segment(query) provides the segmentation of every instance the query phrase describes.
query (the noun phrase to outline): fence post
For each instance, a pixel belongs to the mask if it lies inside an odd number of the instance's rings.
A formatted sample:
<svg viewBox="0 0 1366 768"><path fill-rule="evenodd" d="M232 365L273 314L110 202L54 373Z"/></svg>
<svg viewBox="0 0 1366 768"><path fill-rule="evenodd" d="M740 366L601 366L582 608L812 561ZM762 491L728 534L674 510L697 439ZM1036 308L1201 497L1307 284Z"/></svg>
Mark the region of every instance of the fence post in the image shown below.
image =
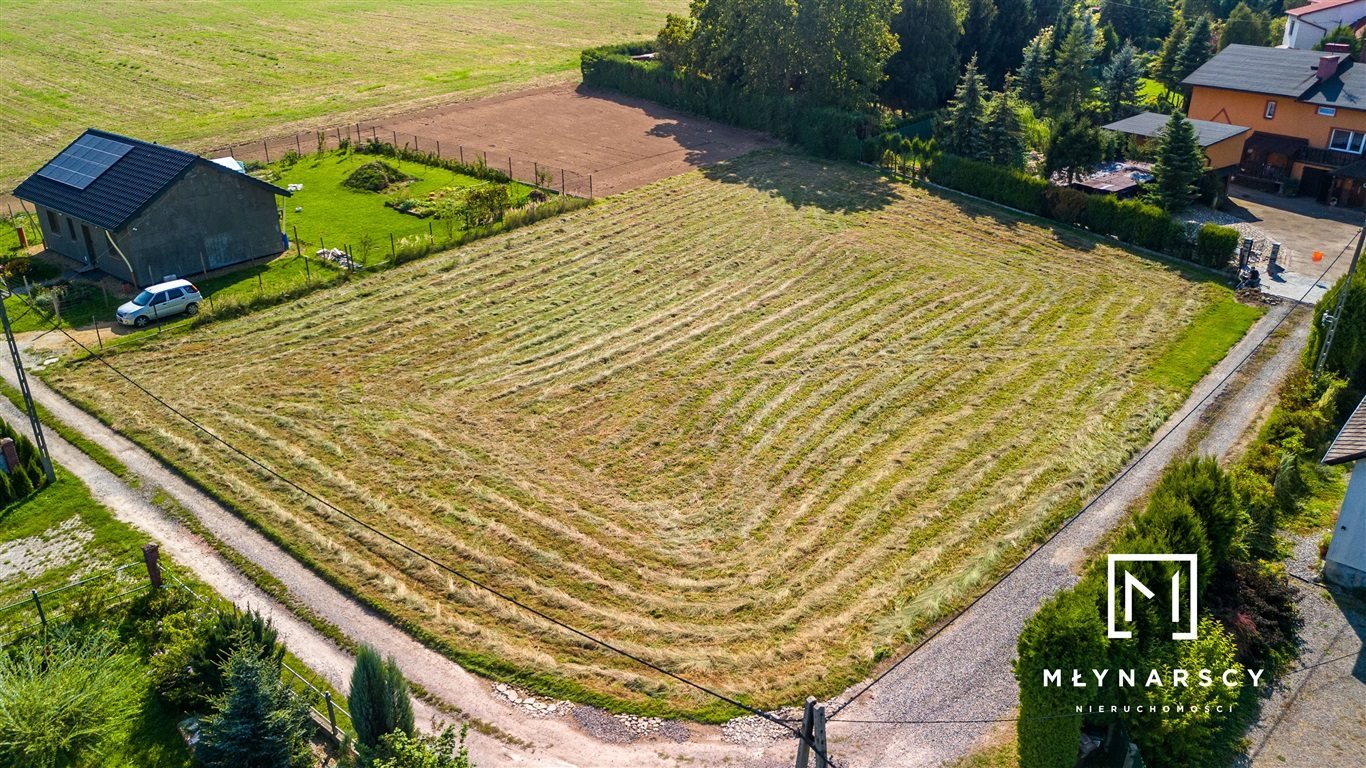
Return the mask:
<svg viewBox="0 0 1366 768"><path fill-rule="evenodd" d="M419 151L419 137L414 133L414 141L413 145L414 151Z"/></svg>
<svg viewBox="0 0 1366 768"><path fill-rule="evenodd" d="M560 191L562 197L565 193L566 185L565 180L566 176L565 171L562 167L561 177L562 176L561 190Z"/></svg>
<svg viewBox="0 0 1366 768"><path fill-rule="evenodd" d="M464 165L463 152L463 145L459 145L458 149L459 151L459 162Z"/></svg>
<svg viewBox="0 0 1366 768"><path fill-rule="evenodd" d="M329 722L332 734L335 738L338 729L336 723L335 706L330 692L324 691L324 697L327 705Z"/></svg>
<svg viewBox="0 0 1366 768"><path fill-rule="evenodd" d="M372 139L373 141L377 141L377 128L376 126L372 126Z"/></svg>
<svg viewBox="0 0 1366 768"><path fill-rule="evenodd" d="M302 154L301 143L298 132L297 131L295 136L296 142L296 152L301 155Z"/></svg>
<svg viewBox="0 0 1366 768"><path fill-rule="evenodd" d="M593 182L591 173L588 177L589 193L589 199L592 200L593 198Z"/></svg>
<svg viewBox="0 0 1366 768"><path fill-rule="evenodd" d="M268 143L263 140L263 148L266 162L269 163L270 159L268 147Z"/></svg>
<svg viewBox="0 0 1366 768"><path fill-rule="evenodd" d="M396 246L394 237L393 232L389 233L391 241L391 259L393 263L397 264L396 257Z"/></svg>
<svg viewBox="0 0 1366 768"><path fill-rule="evenodd" d="M508 176L510 181L513 180L513 160L509 155L508 164Z"/></svg>
<svg viewBox="0 0 1366 768"><path fill-rule="evenodd" d="M306 286L311 288L311 272L309 264L308 258L300 252L300 256L304 261L306 276Z"/></svg>
<svg viewBox="0 0 1366 768"><path fill-rule="evenodd" d="M39 613L40 618L40 622L44 627L46 624L46 619L44 610L42 606L40 597L36 591L36 589L31 589L31 595Z"/></svg>
<svg viewBox="0 0 1366 768"><path fill-rule="evenodd" d="M439 159L441 156L440 144L439 140L436 140L436 155Z"/></svg>
<svg viewBox="0 0 1366 768"><path fill-rule="evenodd" d="M103 351L102 338L100 331L100 327L97 321L95 324L95 329L97 336L97 341L100 351Z"/></svg>
<svg viewBox="0 0 1366 768"><path fill-rule="evenodd" d="M161 570L159 563L159 546L155 543L148 543L142 548L150 582L153 588L161 588L163 581Z"/></svg>
<svg viewBox="0 0 1366 768"><path fill-rule="evenodd" d="M392 143L396 150L398 148L397 141L397 135L396 130L392 131L393 135L393 141Z"/></svg>
<svg viewBox="0 0 1366 768"><path fill-rule="evenodd" d="M294 238L294 242L296 246L296 253L302 257L301 244L298 238L297 225L294 225L293 228Z"/></svg>
<svg viewBox="0 0 1366 768"><path fill-rule="evenodd" d="M258 278L258 294L263 294L264 290L263 286L263 282L260 271L256 275Z"/></svg>

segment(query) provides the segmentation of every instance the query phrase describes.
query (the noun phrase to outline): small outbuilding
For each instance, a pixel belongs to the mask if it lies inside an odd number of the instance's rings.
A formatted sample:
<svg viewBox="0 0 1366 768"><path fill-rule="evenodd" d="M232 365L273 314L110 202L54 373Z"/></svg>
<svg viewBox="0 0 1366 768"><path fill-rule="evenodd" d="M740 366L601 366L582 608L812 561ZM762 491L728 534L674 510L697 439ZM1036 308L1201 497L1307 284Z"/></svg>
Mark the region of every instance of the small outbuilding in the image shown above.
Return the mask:
<svg viewBox="0 0 1366 768"><path fill-rule="evenodd" d="M15 196L34 205L48 250L138 286L158 282L167 276L192 274L284 252L288 244L280 229L276 196L290 196L288 191L188 152L90 128L14 190Z"/></svg>
<svg viewBox="0 0 1366 768"><path fill-rule="evenodd" d="M1364 399L1344 425L1323 458L1324 465L1335 465L1355 462L1342 506L1325 559L1324 576L1328 581L1344 586L1356 588L1366 587L1366 399Z"/></svg>

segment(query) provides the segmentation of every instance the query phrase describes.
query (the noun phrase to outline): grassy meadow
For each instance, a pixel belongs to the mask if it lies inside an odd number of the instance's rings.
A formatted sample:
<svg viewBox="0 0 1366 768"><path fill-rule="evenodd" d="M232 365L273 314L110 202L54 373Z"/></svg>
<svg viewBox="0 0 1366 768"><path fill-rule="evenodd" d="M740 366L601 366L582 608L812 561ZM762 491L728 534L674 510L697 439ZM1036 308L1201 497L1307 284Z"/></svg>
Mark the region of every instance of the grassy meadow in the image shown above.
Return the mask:
<svg viewBox="0 0 1366 768"><path fill-rule="evenodd" d="M87 127L94 126L193 150L344 122L458 98L470 98L520 86L576 78L579 52L585 47L655 35L668 12L684 12L686 0L422 0L378 4L361 0L309 0L283 3L264 0L135 1L13 0L0 4L0 127L0 190L8 190Z"/></svg>
<svg viewBox="0 0 1366 768"><path fill-rule="evenodd" d="M120 351L112 361L187 414L329 501L520 599L671 669L767 708L836 692L989 582L1114 473L1257 316L1221 285L1096 241L916 187L891 183L869 170L780 153L761 152L284 305ZM634 711L717 719L733 713L447 576L248 466L95 364L67 363L44 372L49 382L225 499L305 560L472 669L539 690Z"/></svg>

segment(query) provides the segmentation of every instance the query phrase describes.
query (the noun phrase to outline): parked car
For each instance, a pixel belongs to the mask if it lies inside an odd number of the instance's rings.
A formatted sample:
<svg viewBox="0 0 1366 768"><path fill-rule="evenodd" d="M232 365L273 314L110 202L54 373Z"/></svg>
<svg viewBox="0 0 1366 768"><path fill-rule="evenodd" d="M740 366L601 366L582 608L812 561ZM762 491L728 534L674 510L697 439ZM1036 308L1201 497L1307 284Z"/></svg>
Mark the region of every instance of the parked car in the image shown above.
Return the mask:
<svg viewBox="0 0 1366 768"><path fill-rule="evenodd" d="M176 279L147 287L131 300L120 306L115 313L119 323L143 328L151 321L184 313L190 315L197 314L203 297L196 286L184 279Z"/></svg>

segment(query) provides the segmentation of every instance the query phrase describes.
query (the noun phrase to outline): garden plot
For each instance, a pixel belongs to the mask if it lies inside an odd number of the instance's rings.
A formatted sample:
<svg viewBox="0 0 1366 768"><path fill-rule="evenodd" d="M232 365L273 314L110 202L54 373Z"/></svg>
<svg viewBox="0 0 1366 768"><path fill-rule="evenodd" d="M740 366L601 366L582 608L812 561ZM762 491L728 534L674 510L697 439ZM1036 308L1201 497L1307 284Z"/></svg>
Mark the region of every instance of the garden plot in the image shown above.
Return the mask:
<svg viewBox="0 0 1366 768"><path fill-rule="evenodd" d="M997 575L1111 476L1257 316L1218 284L1191 279L1176 267L918 188L888 183L870 170L765 152L657 183L631 194L249 316L119 352L113 362L209 429L337 505L509 594L649 660L768 708L838 691ZM93 363L51 368L51 383L224 497L301 556L471 668L549 696L608 703L643 714L687 713L708 720L734 713L446 575L264 475Z"/></svg>

